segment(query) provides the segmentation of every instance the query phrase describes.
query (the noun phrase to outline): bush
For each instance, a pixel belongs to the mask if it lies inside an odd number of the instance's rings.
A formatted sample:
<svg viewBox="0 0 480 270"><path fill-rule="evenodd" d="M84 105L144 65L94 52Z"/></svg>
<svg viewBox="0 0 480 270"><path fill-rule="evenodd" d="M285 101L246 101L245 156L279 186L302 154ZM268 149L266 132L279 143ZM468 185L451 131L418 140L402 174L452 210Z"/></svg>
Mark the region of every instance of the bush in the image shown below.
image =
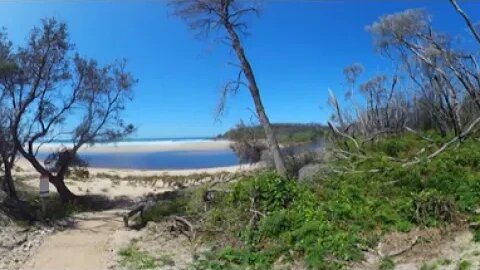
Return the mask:
<svg viewBox="0 0 480 270"><path fill-rule="evenodd" d="M215 202L205 214L212 227L221 226L225 233L237 241L222 242L222 248L196 263L197 269L268 269L281 258L286 265L289 261L302 261L306 267L316 269L341 269L362 258L364 249L375 246L381 234L391 231L408 231L417 226L438 226L457 221L458 217L472 214L480 205L480 179L477 175L478 155L466 155L467 151L480 152L480 143L469 139L458 147L449 149L431 161L425 160L409 167L403 167L397 162L387 158L387 154L403 158L410 157L421 149L425 143L412 136L407 136L387 140L367 146L365 155L370 158L333 161L329 166L344 167L355 162L357 173L327 174L317 184L308 186L302 183L282 178L274 173L268 172L244 178L231 186L231 191ZM392 263L386 258L381 265L382 269L391 269ZM379 172L371 173L367 170L379 168ZM254 215L252 210L263 214Z"/></svg>
<svg viewBox="0 0 480 270"><path fill-rule="evenodd" d="M395 268L395 264L391 257L386 257L384 258L383 258L380 264L379 269L380 270L390 270Z"/></svg>
<svg viewBox="0 0 480 270"><path fill-rule="evenodd" d="M255 163L260 161L262 156L262 152L267 149L266 145L262 142L253 141L249 140L244 140L238 141L233 142L230 146L232 150L237 156L242 163Z"/></svg>
<svg viewBox="0 0 480 270"><path fill-rule="evenodd" d="M154 258L144 251L139 250L136 246L129 246L121 250L118 253L121 257L120 265L124 266L129 268L127 269L136 269L140 270L147 269L154 269L162 265Z"/></svg>

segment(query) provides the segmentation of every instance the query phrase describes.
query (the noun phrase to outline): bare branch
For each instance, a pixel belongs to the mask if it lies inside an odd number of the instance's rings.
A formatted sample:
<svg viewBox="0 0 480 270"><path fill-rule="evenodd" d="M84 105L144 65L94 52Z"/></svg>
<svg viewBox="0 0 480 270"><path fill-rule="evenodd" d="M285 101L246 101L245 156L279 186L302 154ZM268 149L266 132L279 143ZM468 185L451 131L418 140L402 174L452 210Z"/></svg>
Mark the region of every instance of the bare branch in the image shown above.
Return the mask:
<svg viewBox="0 0 480 270"><path fill-rule="evenodd" d="M458 4L456 0L450 0L450 2L457 12L458 13L462 16L471 32L477 41L479 44L480 42L480 35L476 29L473 23L469 17L461 8Z"/></svg>
<svg viewBox="0 0 480 270"><path fill-rule="evenodd" d="M334 133L349 140L353 142L357 150L361 149L360 148L358 143L354 138L347 134L340 131L339 131L329 120L328 125L332 130Z"/></svg>

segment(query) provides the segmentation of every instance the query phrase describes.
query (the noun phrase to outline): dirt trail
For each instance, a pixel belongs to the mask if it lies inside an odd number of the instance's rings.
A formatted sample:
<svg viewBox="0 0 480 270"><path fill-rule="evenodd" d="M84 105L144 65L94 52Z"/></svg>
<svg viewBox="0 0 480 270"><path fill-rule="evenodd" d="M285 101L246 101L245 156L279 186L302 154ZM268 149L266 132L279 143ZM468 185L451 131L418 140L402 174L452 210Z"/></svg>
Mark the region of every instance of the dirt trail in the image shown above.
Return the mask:
<svg viewBox="0 0 480 270"><path fill-rule="evenodd" d="M21 269L26 270L83 270L87 269L92 270L101 270L108 269L112 262L112 258L114 254L110 243L115 232L123 229L122 221L120 216L121 210L111 210L100 212L86 213L76 216L76 221L72 228L68 228L63 231L59 231L46 238L44 242L40 247Z"/></svg>

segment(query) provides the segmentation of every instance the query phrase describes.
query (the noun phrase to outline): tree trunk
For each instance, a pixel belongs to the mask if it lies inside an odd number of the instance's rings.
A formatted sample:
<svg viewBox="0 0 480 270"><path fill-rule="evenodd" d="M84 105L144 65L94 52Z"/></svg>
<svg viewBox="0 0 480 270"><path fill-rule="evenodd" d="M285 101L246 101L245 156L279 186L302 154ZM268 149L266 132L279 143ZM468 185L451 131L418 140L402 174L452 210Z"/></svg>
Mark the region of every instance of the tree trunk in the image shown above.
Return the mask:
<svg viewBox="0 0 480 270"><path fill-rule="evenodd" d="M14 185L12 173L12 165L7 161L6 163L4 160L4 183L6 190L6 191L11 199L16 200L18 200L18 196Z"/></svg>
<svg viewBox="0 0 480 270"><path fill-rule="evenodd" d="M61 171L55 175L50 172L43 166L40 163L33 154L27 152L22 146L19 140L16 139L17 147L22 156L27 159L30 163L36 170L36 171L42 175L49 175L49 182L53 184L57 190L57 191L63 203L75 201L78 196L72 193L65 184L64 179L66 170L66 166L62 167Z"/></svg>
<svg viewBox="0 0 480 270"><path fill-rule="evenodd" d="M252 68L246 56L243 48L242 48L240 40L232 24L228 21L224 23L232 41L232 45L242 66L244 74L248 81L248 87L255 105L256 110L259 120L263 127L266 137L269 150L273 157L276 170L281 176L286 177L287 173L283 158L278 143L263 105L260 94Z"/></svg>
<svg viewBox="0 0 480 270"><path fill-rule="evenodd" d="M53 175L49 177L49 181L54 185L60 197L61 201L65 203L67 202L71 202L76 201L74 200L78 198L78 196L71 192L67 186L65 184L64 179L64 175L59 175L53 176Z"/></svg>

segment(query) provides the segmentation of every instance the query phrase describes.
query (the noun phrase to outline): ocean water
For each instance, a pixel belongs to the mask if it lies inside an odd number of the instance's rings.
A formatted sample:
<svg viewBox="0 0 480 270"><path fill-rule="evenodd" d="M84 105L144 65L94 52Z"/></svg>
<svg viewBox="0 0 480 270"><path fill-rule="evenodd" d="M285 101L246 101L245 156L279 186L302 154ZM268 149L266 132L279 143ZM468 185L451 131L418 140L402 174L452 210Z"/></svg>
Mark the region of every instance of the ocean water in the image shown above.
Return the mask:
<svg viewBox="0 0 480 270"><path fill-rule="evenodd" d="M88 162L90 167L105 168L143 169L146 170L181 169L194 169L220 167L235 165L239 164L238 157L230 150L213 151L169 151L157 152L135 153L84 153L79 155Z"/></svg>
<svg viewBox="0 0 480 270"><path fill-rule="evenodd" d="M138 152L132 153L100 153L91 152L79 153L80 157L87 161L90 167L97 168L139 169L144 170L190 169L209 168L238 165L239 161L234 152L229 149L224 150L180 151ZM99 145L133 146L138 145L165 145L203 142L212 141L208 138L195 137L197 138L168 138L136 139L126 140L114 143L102 144L96 144ZM59 147L63 145L68 146L67 142L59 141L45 144L45 146ZM43 160L49 153L40 151L37 156Z"/></svg>
<svg viewBox="0 0 480 270"><path fill-rule="evenodd" d="M96 146L124 146L157 145L163 145L182 144L189 143L208 142L213 140L207 137L186 137L184 138L147 138L125 139L121 141L114 142L108 143L97 143ZM70 147L73 145L67 141L58 140L53 142L45 143L41 146L50 147L59 147L63 146Z"/></svg>

